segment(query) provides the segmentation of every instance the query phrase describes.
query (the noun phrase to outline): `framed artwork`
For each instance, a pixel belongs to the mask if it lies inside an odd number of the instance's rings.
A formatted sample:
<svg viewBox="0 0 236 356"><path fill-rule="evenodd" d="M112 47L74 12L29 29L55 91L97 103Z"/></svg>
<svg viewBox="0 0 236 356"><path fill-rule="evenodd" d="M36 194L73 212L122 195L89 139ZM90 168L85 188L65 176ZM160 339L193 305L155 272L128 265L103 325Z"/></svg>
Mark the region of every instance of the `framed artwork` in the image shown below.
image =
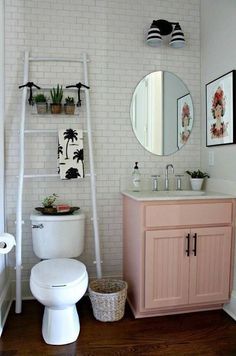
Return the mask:
<svg viewBox="0 0 236 356"><path fill-rule="evenodd" d="M219 145L232 144L236 143L236 125L234 121L235 111L235 102L234 98L235 92L235 75L236 71L234 70L212 81L206 85L206 146L214 146Z"/></svg>
<svg viewBox="0 0 236 356"><path fill-rule="evenodd" d="M188 141L192 129L193 123L193 105L191 96L189 93L177 99L177 129L178 127L177 134L177 145L179 149Z"/></svg>

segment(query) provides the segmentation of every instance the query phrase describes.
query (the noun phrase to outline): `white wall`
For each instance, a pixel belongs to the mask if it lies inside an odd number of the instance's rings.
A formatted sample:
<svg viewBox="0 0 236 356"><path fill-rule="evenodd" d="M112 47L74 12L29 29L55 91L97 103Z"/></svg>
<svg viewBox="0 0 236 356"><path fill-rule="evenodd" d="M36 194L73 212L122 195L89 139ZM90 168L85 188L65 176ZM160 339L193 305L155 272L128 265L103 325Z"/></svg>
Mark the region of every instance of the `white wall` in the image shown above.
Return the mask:
<svg viewBox="0 0 236 356"><path fill-rule="evenodd" d="M233 0L227 0L224 2L218 0L201 1L201 60L202 104L202 159L202 164L210 174L214 178L236 181L236 168L235 163L236 145L229 145L206 148L205 135L205 84L236 68L236 48L234 45L234 37L236 30L236 24L235 20L236 12L236 2ZM208 165L208 154L210 151L214 152L215 163L213 167Z"/></svg>
<svg viewBox="0 0 236 356"><path fill-rule="evenodd" d="M201 160L203 169L210 173L211 178L208 183L208 187L213 190L216 190L228 193L236 193L236 145L229 145L206 148L206 144L205 140L206 134L205 126L206 121L205 108L205 84L236 68L236 48L234 45L236 29L236 2L233 0L227 0L223 2L220 0L201 0L201 84L202 106L202 141ZM235 266L234 281L234 289L230 305L227 307L230 313L236 318L236 268ZM208 159L209 152L214 153L214 166L209 166Z"/></svg>
<svg viewBox="0 0 236 356"><path fill-rule="evenodd" d="M4 192L4 117L5 119L4 110L4 97L5 93L4 86L4 6L5 0L0 0L0 234L5 231L5 225ZM2 333L4 324L6 320L11 304L12 300L10 279L6 262L6 258L4 255L0 255L0 336Z"/></svg>
<svg viewBox="0 0 236 356"><path fill-rule="evenodd" d="M4 1L2 0L0 2L0 59L0 233L4 231Z"/></svg>
<svg viewBox="0 0 236 356"><path fill-rule="evenodd" d="M4 1L0 0L0 235L4 230L4 221L5 217L4 210ZM5 278L5 257L0 255L0 294L2 291L4 286Z"/></svg>
<svg viewBox="0 0 236 356"><path fill-rule="evenodd" d="M105 276L122 275L122 208L120 192L120 179L124 176L131 176L134 161L138 161L142 175L163 174L165 165L171 162L175 167L175 173L182 173L187 169L198 167L200 163L200 93L199 89L200 77L199 6L200 0L167 0L122 0L118 1L72 0L68 3L62 0L8 0L6 4L6 113L7 117L6 132L7 216L9 232L15 233L15 215L18 157L18 137L20 101L20 93L17 88L22 82L23 65L22 60L24 48L30 49L33 55L48 56L77 56L85 50L91 59L89 66L89 76L91 87L92 121L94 139L95 161L98 187L97 191L101 238L103 268ZM163 69L173 72L185 82L192 94L195 106L195 121L193 133L187 145L178 153L165 157L154 156L143 149L134 137L129 116L129 108L133 91L140 79L150 72ZM58 194L61 200L84 209L88 217L86 231L86 249L81 259L86 263L90 275L94 275L95 269L93 264L94 250L92 235L92 227L89 219L91 215L89 180L64 182L57 179L45 179L26 183L24 193L23 276L27 281L32 266L37 260L32 251L29 215L35 206L39 206L43 197L54 192ZM186 36L186 47L182 49L173 49L166 45L158 49L147 46L144 41L146 32L154 18L164 18L171 21L179 21ZM56 169L56 137L41 137L26 140L26 167L29 172L33 167L40 172ZM76 66L52 66L39 64L31 67L31 79L42 85L68 84L82 80ZM68 123L68 119L49 117L39 119L35 116L29 118L29 126L51 128ZM84 105L79 119L84 117Z"/></svg>
<svg viewBox="0 0 236 356"><path fill-rule="evenodd" d="M0 233L4 232L4 216L5 218L4 209L4 1L2 0L0 2ZM0 255L0 293L2 292L5 280L5 257Z"/></svg>

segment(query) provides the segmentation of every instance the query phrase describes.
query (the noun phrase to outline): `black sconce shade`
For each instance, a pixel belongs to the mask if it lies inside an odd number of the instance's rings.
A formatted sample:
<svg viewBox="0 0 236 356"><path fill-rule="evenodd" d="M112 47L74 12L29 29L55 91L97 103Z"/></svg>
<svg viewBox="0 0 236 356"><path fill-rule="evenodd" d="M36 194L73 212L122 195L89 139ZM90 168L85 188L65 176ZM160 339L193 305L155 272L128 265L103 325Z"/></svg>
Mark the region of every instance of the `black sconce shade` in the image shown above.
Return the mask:
<svg viewBox="0 0 236 356"><path fill-rule="evenodd" d="M174 48L180 48L184 47L185 43L184 34L179 24L179 23L174 22L170 22L162 19L160 20L154 20L151 25L150 29L149 29L146 41L148 45L155 47L161 46L162 42L162 35L167 35L171 34L171 37L170 46ZM174 25L174 29L173 31L173 27Z"/></svg>
<svg viewBox="0 0 236 356"><path fill-rule="evenodd" d="M176 24L173 31L171 36L171 40L169 44L174 48L181 48L185 45L185 41L183 32L179 24L180 23Z"/></svg>

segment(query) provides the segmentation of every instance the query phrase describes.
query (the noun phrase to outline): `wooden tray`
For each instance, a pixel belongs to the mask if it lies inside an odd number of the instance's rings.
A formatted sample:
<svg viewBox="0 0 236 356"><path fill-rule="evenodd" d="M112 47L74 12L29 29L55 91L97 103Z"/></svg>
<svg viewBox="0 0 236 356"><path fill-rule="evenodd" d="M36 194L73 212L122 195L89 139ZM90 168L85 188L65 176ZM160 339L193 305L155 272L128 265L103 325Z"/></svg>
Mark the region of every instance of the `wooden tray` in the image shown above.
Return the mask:
<svg viewBox="0 0 236 356"><path fill-rule="evenodd" d="M69 211L65 212L57 212L57 209L55 208L47 208L41 207L37 207L34 209L40 212L44 215L69 215L73 214L73 212L78 210L81 208L79 207L71 207Z"/></svg>

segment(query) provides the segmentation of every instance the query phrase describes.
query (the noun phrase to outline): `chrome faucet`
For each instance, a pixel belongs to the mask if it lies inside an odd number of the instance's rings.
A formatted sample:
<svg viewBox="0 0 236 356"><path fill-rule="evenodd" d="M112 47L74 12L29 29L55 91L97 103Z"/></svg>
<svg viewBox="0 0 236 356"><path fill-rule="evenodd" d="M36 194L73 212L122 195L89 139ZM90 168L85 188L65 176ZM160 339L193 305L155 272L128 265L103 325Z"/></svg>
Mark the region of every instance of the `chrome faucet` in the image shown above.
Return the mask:
<svg viewBox="0 0 236 356"><path fill-rule="evenodd" d="M151 176L152 180L152 191L158 191L158 177L161 177L158 175L153 175Z"/></svg>
<svg viewBox="0 0 236 356"><path fill-rule="evenodd" d="M172 164L167 164L165 170L165 190L168 191L169 189L169 183L168 172L168 168L171 167L172 169L172 173L174 173L174 168Z"/></svg>

